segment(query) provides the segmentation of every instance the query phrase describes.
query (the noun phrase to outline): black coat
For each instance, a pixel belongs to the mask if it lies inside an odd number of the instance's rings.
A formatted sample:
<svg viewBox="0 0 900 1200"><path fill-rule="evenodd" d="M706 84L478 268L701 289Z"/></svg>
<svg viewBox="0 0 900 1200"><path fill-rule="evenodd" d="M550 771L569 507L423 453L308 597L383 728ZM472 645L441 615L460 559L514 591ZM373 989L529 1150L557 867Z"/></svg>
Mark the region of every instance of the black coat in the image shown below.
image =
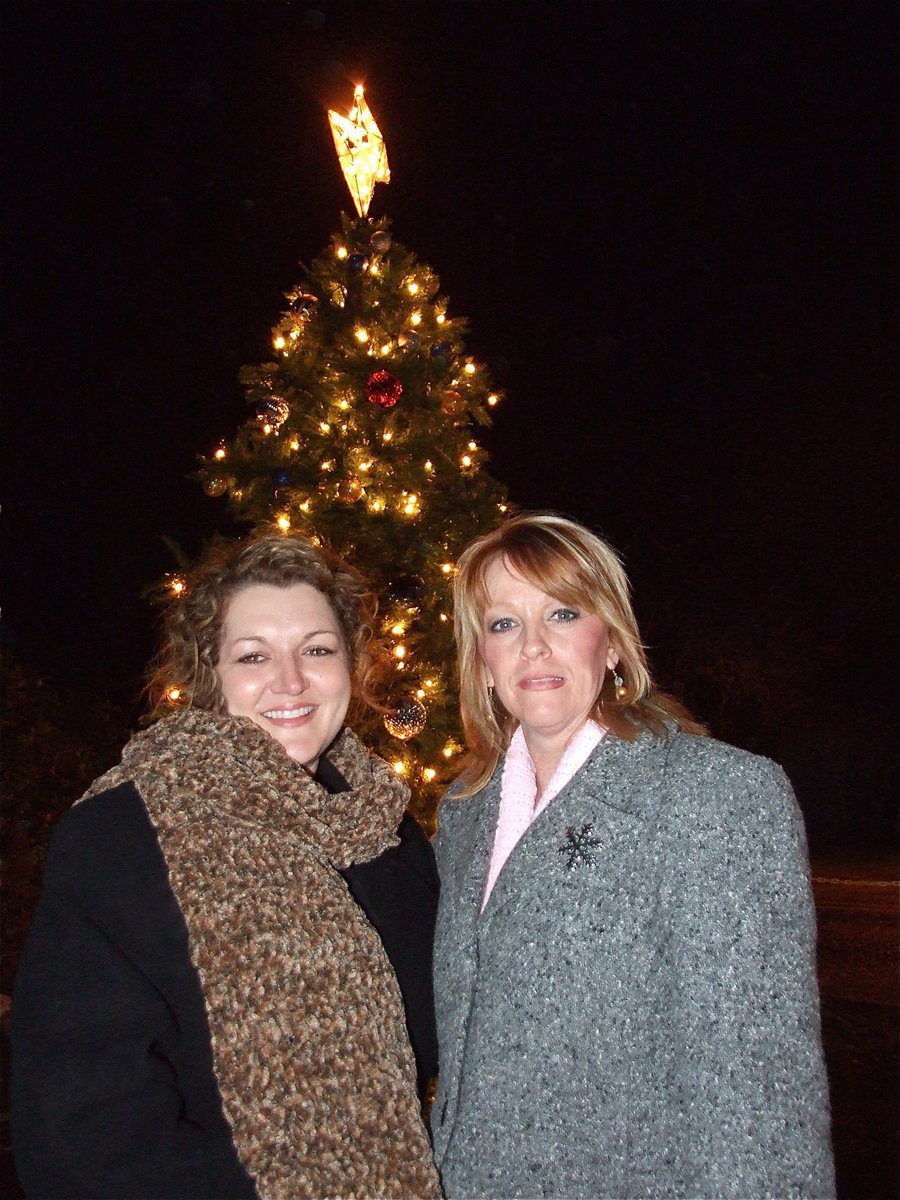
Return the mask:
<svg viewBox="0 0 900 1200"><path fill-rule="evenodd" d="M16 981L12 1018L12 1131L16 1166L27 1195L49 1200L55 1197L164 1197L168 1200L256 1197L255 1187L237 1157L215 1079L209 1029L200 981L190 957L186 924L169 883L165 859L142 799L128 783L83 801L62 817L51 843L42 893ZM409 816L400 827L401 845L344 872L350 890L378 931L398 976L421 1083L436 1073L436 1043L431 986L431 950L438 885L431 846ZM320 780L330 791L342 790L342 777L324 761Z"/></svg>

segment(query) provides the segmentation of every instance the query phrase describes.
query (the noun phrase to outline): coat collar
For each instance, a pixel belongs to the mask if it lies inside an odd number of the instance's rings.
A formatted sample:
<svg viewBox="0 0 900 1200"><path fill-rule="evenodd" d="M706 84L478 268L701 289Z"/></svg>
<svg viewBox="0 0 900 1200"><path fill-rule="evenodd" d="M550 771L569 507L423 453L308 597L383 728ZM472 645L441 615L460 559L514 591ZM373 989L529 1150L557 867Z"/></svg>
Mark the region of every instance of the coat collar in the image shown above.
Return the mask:
<svg viewBox="0 0 900 1200"><path fill-rule="evenodd" d="M670 729L668 739L644 731L633 741L626 741L610 733L598 745L581 768L565 786L524 836L529 839L540 835L541 829L555 826L574 800L574 794L589 796L593 810L606 811L612 821L619 814L646 822L658 808L664 786L665 770L674 731ZM459 895L461 907L471 915L473 933L479 917L500 807L503 763L502 759L484 789L470 799L457 801L458 805L472 805L467 861Z"/></svg>

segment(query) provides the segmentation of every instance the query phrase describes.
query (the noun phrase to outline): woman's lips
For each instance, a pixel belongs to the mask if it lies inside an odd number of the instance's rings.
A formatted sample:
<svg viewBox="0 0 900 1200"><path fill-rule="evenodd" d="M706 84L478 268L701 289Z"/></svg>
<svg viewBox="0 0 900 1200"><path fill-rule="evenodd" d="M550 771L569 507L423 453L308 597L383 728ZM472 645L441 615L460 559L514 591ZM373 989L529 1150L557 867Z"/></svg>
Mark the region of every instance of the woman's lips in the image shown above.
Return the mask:
<svg viewBox="0 0 900 1200"><path fill-rule="evenodd" d="M260 714L267 720L278 726L296 726L304 723L311 717L315 710L315 705L303 705L290 708L269 709Z"/></svg>
<svg viewBox="0 0 900 1200"><path fill-rule="evenodd" d="M539 675L526 677L520 680L518 684L519 689L534 691L554 690L562 686L564 681L562 677L555 675Z"/></svg>

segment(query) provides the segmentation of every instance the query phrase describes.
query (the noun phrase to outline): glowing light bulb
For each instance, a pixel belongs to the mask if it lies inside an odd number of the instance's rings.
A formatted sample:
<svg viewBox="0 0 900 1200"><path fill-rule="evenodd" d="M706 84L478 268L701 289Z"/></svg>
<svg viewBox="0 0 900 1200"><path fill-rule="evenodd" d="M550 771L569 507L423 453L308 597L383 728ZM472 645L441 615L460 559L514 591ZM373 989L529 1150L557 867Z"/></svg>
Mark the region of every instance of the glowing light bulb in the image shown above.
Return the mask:
<svg viewBox="0 0 900 1200"><path fill-rule="evenodd" d="M453 564L448 562L441 565L441 571L446 575L452 574L453 569Z"/></svg>
<svg viewBox="0 0 900 1200"><path fill-rule="evenodd" d="M322 421L319 426L320 431L324 434L330 433L331 427L328 422Z"/></svg>
<svg viewBox="0 0 900 1200"><path fill-rule="evenodd" d="M437 773L435 769L430 767L428 767L423 769L423 777L427 782L431 782L435 777Z"/></svg>
<svg viewBox="0 0 900 1200"><path fill-rule="evenodd" d="M410 319L410 323L414 326L420 325L422 320L422 314L417 310L411 314Z"/></svg>
<svg viewBox="0 0 900 1200"><path fill-rule="evenodd" d="M392 441L393 433L389 430L385 430L382 435L382 439L384 442L388 442Z"/></svg>
<svg viewBox="0 0 900 1200"><path fill-rule="evenodd" d="M407 772L406 764L401 760L395 760L392 765L393 771L399 775L405 775Z"/></svg>
<svg viewBox="0 0 900 1200"><path fill-rule="evenodd" d="M408 285L407 290L411 296L416 296L419 292L420 289L418 283L411 281Z"/></svg>
<svg viewBox="0 0 900 1200"><path fill-rule="evenodd" d="M396 623L391 629L391 633L398 636L403 634L405 626L401 623Z"/></svg>
<svg viewBox="0 0 900 1200"><path fill-rule="evenodd" d="M300 448L300 444L299 440L295 437L290 440L289 446L292 451L298 451Z"/></svg>
<svg viewBox="0 0 900 1200"><path fill-rule="evenodd" d="M309 499L305 499L299 506L300 511L306 514L310 512L311 506Z"/></svg>
<svg viewBox="0 0 900 1200"><path fill-rule="evenodd" d="M405 658L407 653L406 647L401 644L394 647L393 653L396 658L401 660Z"/></svg>
<svg viewBox="0 0 900 1200"><path fill-rule="evenodd" d="M449 618L448 618L447 614L442 612L443 613L440 613L439 619L443 622L447 622Z"/></svg>
<svg viewBox="0 0 900 1200"><path fill-rule="evenodd" d="M419 688L416 692L416 697L421 700L426 696L425 689Z"/></svg>
<svg viewBox="0 0 900 1200"><path fill-rule="evenodd" d="M461 460L461 464L464 468L468 468L472 465L472 461L471 457L467 454L462 456Z"/></svg>
<svg viewBox="0 0 900 1200"><path fill-rule="evenodd" d="M430 460L426 460L424 464L424 469L429 472L433 470L433 464Z"/></svg>
<svg viewBox="0 0 900 1200"><path fill-rule="evenodd" d="M369 336L367 330L361 327L357 327L354 331L354 335L359 343L367 343Z"/></svg>
<svg viewBox="0 0 900 1200"><path fill-rule="evenodd" d="M345 399L342 399L339 403L339 407L342 411L346 411L350 406L349 402Z"/></svg>
<svg viewBox="0 0 900 1200"><path fill-rule="evenodd" d="M446 758L450 758L453 756L455 748L452 743L448 743L443 747L442 751L442 755Z"/></svg>
<svg viewBox="0 0 900 1200"><path fill-rule="evenodd" d="M489 406L495 406L499 401L499 397L495 394L490 394L487 398L487 402Z"/></svg>
<svg viewBox="0 0 900 1200"><path fill-rule="evenodd" d="M281 513L275 522L280 530L285 533L290 529L290 519L287 514Z"/></svg>
<svg viewBox="0 0 900 1200"><path fill-rule="evenodd" d="M391 343L384 343L380 348L380 352L382 356L386 356L390 354L391 350Z"/></svg>
<svg viewBox="0 0 900 1200"><path fill-rule="evenodd" d="M343 245L339 245L336 249L335 253L338 258L342 260L346 259L348 255L348 251Z"/></svg>
<svg viewBox="0 0 900 1200"><path fill-rule="evenodd" d="M226 457L226 449L221 446L216 449L214 454L214 458L220 461Z"/></svg>
<svg viewBox="0 0 900 1200"><path fill-rule="evenodd" d="M185 590L185 584L183 580L179 578L175 578L170 582L169 586L172 593L177 596L182 594Z"/></svg>
<svg viewBox="0 0 900 1200"><path fill-rule="evenodd" d="M166 696L169 701L174 703L180 700L183 694L181 689L176 686L167 689Z"/></svg>
<svg viewBox="0 0 900 1200"><path fill-rule="evenodd" d="M468 442L468 449L472 451L477 450L477 444L473 441Z"/></svg>
<svg viewBox="0 0 900 1200"><path fill-rule="evenodd" d="M498 504L498 508L501 513L506 513L508 510L508 506L504 504Z"/></svg>
<svg viewBox="0 0 900 1200"><path fill-rule="evenodd" d="M475 364L471 362L467 362L464 368L465 373L469 375L473 375L476 371Z"/></svg>
<svg viewBox="0 0 900 1200"><path fill-rule="evenodd" d="M438 325L442 325L446 322L446 317L444 313L439 313L436 317L436 322Z"/></svg>
<svg viewBox="0 0 900 1200"><path fill-rule="evenodd" d="M358 468L360 472L365 473L371 470L372 462L367 460L359 463Z"/></svg>
<svg viewBox="0 0 900 1200"><path fill-rule="evenodd" d="M434 688L436 682L432 679L429 678L424 680L424 686L429 689Z"/></svg>
<svg viewBox="0 0 900 1200"><path fill-rule="evenodd" d="M333 460L324 460L320 465L320 471L325 472L332 470L334 465Z"/></svg>
<svg viewBox="0 0 900 1200"><path fill-rule="evenodd" d="M286 343L284 337L279 334L273 340L273 345L275 349L280 350L284 347Z"/></svg>

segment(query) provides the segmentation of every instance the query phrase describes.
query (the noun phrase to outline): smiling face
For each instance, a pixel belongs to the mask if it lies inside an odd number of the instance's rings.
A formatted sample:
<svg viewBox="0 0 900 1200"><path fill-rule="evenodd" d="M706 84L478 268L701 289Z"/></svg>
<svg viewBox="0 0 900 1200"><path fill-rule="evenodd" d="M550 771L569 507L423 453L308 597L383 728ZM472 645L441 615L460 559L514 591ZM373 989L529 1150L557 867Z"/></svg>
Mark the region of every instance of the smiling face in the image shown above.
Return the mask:
<svg viewBox="0 0 900 1200"><path fill-rule="evenodd" d="M279 742L290 757L314 773L320 756L341 729L351 697L350 661L339 623L326 596L308 583L285 586L249 585L235 594L226 608L216 672L229 715L248 717Z"/></svg>
<svg viewBox="0 0 900 1200"><path fill-rule="evenodd" d="M498 557L487 566L484 578L488 601L483 617L479 648L489 683L508 712L520 722L529 751L541 775L555 767L570 736L583 725L599 697L607 669L614 669L619 657L610 645L607 625L599 616L560 602L509 568L504 558Z"/></svg>

